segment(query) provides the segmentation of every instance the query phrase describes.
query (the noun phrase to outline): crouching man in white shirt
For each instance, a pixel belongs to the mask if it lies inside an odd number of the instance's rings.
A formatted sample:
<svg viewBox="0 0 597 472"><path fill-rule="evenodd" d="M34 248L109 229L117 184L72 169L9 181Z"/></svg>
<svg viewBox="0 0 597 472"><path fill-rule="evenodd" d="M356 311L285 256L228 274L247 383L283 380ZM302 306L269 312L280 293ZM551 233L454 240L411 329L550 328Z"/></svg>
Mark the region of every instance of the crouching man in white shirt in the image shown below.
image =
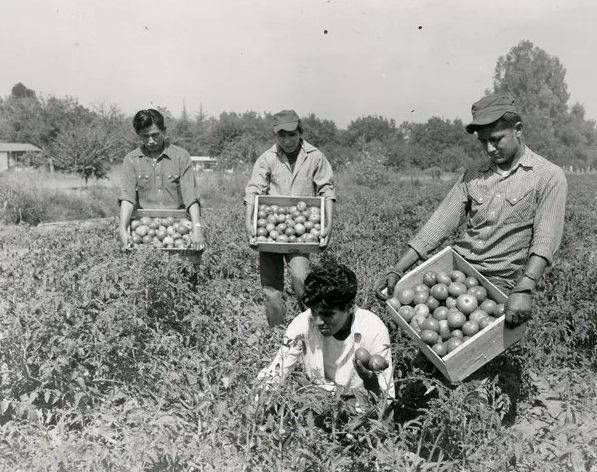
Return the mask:
<svg viewBox="0 0 597 472"><path fill-rule="evenodd" d="M314 267L305 279L305 290L302 301L308 309L295 317L286 330L283 342L272 363L260 372L258 379L261 383L270 385L284 380L297 361L302 358L305 373L312 382L330 391L335 391L339 388L344 393L361 389L369 390L379 396L394 398L393 368L390 341L388 331L384 323L374 314L355 305L357 290L357 278L354 272L345 266L336 263ZM387 367L381 370L372 371L360 361L355 359L355 351L360 348L365 348L371 356L380 355L387 361Z"/></svg>

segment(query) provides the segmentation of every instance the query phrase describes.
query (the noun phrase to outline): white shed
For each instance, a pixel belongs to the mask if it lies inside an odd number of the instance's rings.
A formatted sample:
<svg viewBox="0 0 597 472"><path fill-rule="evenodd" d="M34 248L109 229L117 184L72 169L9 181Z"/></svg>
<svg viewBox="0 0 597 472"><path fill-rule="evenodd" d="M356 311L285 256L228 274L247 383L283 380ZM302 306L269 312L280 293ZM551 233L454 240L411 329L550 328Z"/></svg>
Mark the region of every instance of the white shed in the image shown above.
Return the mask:
<svg viewBox="0 0 597 472"><path fill-rule="evenodd" d="M0 143L0 172L15 168L25 167L29 166L28 158L28 154L41 152L41 149L31 144L23 143Z"/></svg>
<svg viewBox="0 0 597 472"><path fill-rule="evenodd" d="M216 168L218 163L217 158L212 157L208 156L191 156L191 160L193 164L194 170L197 172L208 171L212 171Z"/></svg>

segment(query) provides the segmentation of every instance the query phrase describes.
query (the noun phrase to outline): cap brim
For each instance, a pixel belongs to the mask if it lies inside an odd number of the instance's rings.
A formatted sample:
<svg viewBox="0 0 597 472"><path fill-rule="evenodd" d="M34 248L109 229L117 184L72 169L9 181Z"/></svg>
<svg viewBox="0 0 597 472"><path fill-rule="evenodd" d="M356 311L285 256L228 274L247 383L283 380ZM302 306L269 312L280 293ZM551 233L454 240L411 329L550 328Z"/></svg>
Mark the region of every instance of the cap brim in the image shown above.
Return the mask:
<svg viewBox="0 0 597 472"><path fill-rule="evenodd" d="M282 130L289 131L293 131L297 129L299 122L297 121L293 121L295 122L284 123L278 124L273 126L273 130L275 134L276 133Z"/></svg>
<svg viewBox="0 0 597 472"><path fill-rule="evenodd" d="M476 131L479 126L487 125L493 123L501 118L507 111L500 110L491 113L485 114L482 116L477 117L470 123L465 127L466 131L470 134L472 134Z"/></svg>

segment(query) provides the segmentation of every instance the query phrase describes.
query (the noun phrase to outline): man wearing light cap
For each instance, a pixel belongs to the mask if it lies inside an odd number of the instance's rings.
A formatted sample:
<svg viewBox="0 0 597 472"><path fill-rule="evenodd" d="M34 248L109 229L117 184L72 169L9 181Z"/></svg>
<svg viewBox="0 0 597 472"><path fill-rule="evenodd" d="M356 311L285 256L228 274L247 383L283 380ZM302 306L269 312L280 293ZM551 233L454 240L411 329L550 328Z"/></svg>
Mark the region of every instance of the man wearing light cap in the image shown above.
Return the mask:
<svg viewBox="0 0 597 472"><path fill-rule="evenodd" d="M390 296L395 285L404 272L419 260L424 259L458 229L464 217L467 226L452 247L482 274L509 296L506 305L505 316L506 326L515 327L531 319L532 291L547 266L551 264L562 238L567 190L567 182L562 169L529 149L522 140L523 123L514 106L514 99L506 94L500 93L484 97L472 106L473 121L465 127L469 134L475 133L490 159L466 171L460 178L425 225L409 243L406 252L391 271L377 285L376 295L382 300L388 297L381 292L386 287Z"/></svg>
<svg viewBox="0 0 597 472"><path fill-rule="evenodd" d="M332 229L333 213L333 205L336 199L334 189L332 168L324 154L302 138L303 128L299 117L294 110L284 110L274 115L273 129L277 143L261 155L255 163L251 177L245 189L244 203L246 208L246 219L245 223L249 245L255 248L257 244L252 220L256 195L324 197L326 216L320 239L320 247L327 247ZM309 254L284 254L259 252L261 283L265 297L265 312L270 327L284 323L286 311L283 295L284 283L284 262L288 265L294 291L300 306L304 309L301 302L304 291L304 281L309 270Z"/></svg>

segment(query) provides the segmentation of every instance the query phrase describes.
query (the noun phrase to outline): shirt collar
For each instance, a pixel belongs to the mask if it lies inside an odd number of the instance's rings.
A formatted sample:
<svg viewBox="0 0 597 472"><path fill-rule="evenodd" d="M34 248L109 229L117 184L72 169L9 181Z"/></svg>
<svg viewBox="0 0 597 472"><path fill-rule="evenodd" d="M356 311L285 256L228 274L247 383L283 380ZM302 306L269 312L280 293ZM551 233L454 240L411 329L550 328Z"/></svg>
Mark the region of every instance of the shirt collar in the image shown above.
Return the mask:
<svg viewBox="0 0 597 472"><path fill-rule="evenodd" d="M533 152L525 145L523 143L524 150L523 154L516 165L507 173L512 174L519 166L527 168L533 168L533 161L532 156ZM486 161L480 168L481 171L486 172L492 171L495 172L495 167L490 160Z"/></svg>
<svg viewBox="0 0 597 472"><path fill-rule="evenodd" d="M158 159L163 158L167 158L171 160L171 158L168 153L170 147L170 143L166 143L164 148ZM136 152L135 156L140 158L143 157L149 157L144 154L141 148L141 146L140 146L135 150Z"/></svg>

